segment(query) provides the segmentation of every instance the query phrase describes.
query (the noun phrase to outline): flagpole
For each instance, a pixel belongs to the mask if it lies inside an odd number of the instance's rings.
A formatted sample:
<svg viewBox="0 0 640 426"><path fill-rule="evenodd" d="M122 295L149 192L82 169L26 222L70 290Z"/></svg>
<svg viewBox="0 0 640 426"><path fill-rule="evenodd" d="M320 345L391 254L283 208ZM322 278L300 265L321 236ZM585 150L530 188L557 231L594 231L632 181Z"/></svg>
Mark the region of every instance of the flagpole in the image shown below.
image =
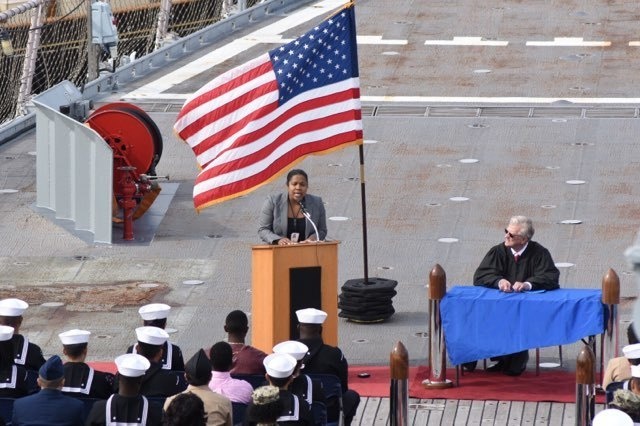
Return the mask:
<svg viewBox="0 0 640 426"><path fill-rule="evenodd" d="M365 176L364 171L364 152L363 148L364 142L359 145L360 172L361 192L362 214L362 222L363 244L364 270L364 284L367 285L368 283L368 253L367 249L368 245L367 238L366 206Z"/></svg>

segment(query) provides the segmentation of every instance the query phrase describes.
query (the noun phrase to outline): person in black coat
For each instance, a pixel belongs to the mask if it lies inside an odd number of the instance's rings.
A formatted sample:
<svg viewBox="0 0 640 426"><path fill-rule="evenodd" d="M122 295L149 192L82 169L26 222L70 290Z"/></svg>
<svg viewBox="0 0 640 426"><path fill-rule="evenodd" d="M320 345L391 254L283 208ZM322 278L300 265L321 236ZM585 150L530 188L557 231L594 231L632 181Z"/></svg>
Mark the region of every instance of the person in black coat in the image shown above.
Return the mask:
<svg viewBox="0 0 640 426"><path fill-rule="evenodd" d="M114 392L115 378L113 374L94 370L92 367L85 363L88 349L88 341L91 333L89 331L74 329L59 334L59 338L63 344L63 352L68 361L64 364L64 371L65 383L62 389L63 393L70 396L87 398L95 398L106 399Z"/></svg>
<svg viewBox="0 0 640 426"><path fill-rule="evenodd" d="M37 391L36 378L29 375L34 373L27 370L21 365L14 365L13 347L11 341L14 329L8 326L0 326L0 397L7 397L18 398Z"/></svg>
<svg viewBox="0 0 640 426"><path fill-rule="evenodd" d="M162 405L149 401L146 397L140 394L141 383L145 373L150 366L150 362L143 356L136 354L126 354L117 357L115 361L118 371L117 380L119 385L117 394L113 394L107 400L95 402L86 420L85 425L90 426L103 426L109 424L140 424L148 426L160 426L162 419Z"/></svg>
<svg viewBox="0 0 640 426"><path fill-rule="evenodd" d="M142 306L138 311L143 321L143 326L150 326L157 327L163 330L166 328L168 314L171 308L169 305L158 303L153 303ZM184 371L184 361L181 349L176 345L167 340L163 345L163 353L161 361L163 369L182 372ZM133 353L136 345L132 345L127 349L127 353Z"/></svg>
<svg viewBox="0 0 640 426"><path fill-rule="evenodd" d="M12 338L12 342L14 353L14 361L16 365L22 365L28 370L38 372L39 369L46 361L39 346L29 341L27 337L20 334L20 330L23 320L23 314L29 305L20 299L12 298L0 300L0 325L10 326L14 328L14 333Z"/></svg>
<svg viewBox="0 0 640 426"><path fill-rule="evenodd" d="M322 337L322 326L327 316L326 312L313 308L308 308L296 311L298 321L299 341L305 344L309 349L308 353L303 360L304 367L303 372L307 374L329 374L337 376L341 381L343 396L343 408L346 426L350 425L360 401L360 397L358 393L348 388L348 362L339 348L324 344ZM335 421L337 412L334 401L328 400L327 406L329 421Z"/></svg>
<svg viewBox="0 0 640 426"><path fill-rule="evenodd" d="M61 389L64 383L64 373L62 361L59 356L55 355L45 362L39 371L38 384L41 388L40 392L32 395L17 399L14 403L12 421L13 426L34 425L81 426L84 422L84 404L76 399L62 394Z"/></svg>
<svg viewBox="0 0 640 426"><path fill-rule="evenodd" d="M135 347L135 352L144 357L150 362L150 366L146 371L141 380L140 394L152 397L166 397L174 395L185 390L187 386L184 376L184 372L179 372L163 369L161 361L162 357L162 348L169 336L165 331L159 328L150 326L138 327L136 331L138 342Z"/></svg>
<svg viewBox="0 0 640 426"><path fill-rule="evenodd" d="M297 362L291 355L285 354L270 354L264 360L264 364L266 371L266 378L270 385L279 389L279 397L280 411L277 420L277 425L306 426L312 426L314 423L309 404L303 399L292 393L289 388L294 378ZM252 394L252 400L247 408L248 418L248 425L260 424L257 422L252 421L255 401Z"/></svg>
<svg viewBox="0 0 640 426"><path fill-rule="evenodd" d="M474 285L497 289L504 292L520 292L536 290L553 290L559 288L559 272L548 250L538 243L530 240L534 234L534 229L531 219L524 216L512 216L505 231L504 242L491 248L481 262L474 275ZM515 376L519 375L525 370L529 358L528 350L516 353L492 358L498 363L488 368L488 371L500 371L505 374ZM475 367L476 361L469 363L465 363L463 367L472 371Z"/></svg>

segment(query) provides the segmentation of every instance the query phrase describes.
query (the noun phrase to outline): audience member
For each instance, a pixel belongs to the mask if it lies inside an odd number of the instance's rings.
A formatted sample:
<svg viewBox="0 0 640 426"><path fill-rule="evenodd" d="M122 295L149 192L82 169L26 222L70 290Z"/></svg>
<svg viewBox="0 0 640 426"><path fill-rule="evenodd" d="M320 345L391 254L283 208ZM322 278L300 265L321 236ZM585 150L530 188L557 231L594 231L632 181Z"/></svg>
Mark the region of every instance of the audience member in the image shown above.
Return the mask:
<svg viewBox="0 0 640 426"><path fill-rule="evenodd" d="M535 290L551 290L559 288L559 272L548 250L537 242L531 240L534 234L534 229L531 219L524 216L512 216L504 233L504 241L490 249L483 259L475 272L473 279L474 285L497 289L503 292L519 292ZM526 368L529 358L528 349L524 351L492 358L497 363L486 370L491 371L499 371L507 375L516 376L520 375ZM466 363L462 366L471 371L475 369L476 361Z"/></svg>
<svg viewBox="0 0 640 426"><path fill-rule="evenodd" d="M339 348L324 344L322 337L322 326L327 316L326 312L313 308L309 308L296 311L300 336L299 340L310 349L303 361L304 365L303 372L309 374L331 374L337 376L341 381L343 396L343 408L346 426L350 425L360 401L360 397L358 393L348 388L348 362ZM337 413L335 401L327 400L327 408L329 421L335 421Z"/></svg>
<svg viewBox="0 0 640 426"><path fill-rule="evenodd" d="M207 423L207 418L203 401L194 393L189 392L185 393L181 393L171 400L170 404L165 405L165 414L162 423L163 426L203 426L209 424L222 424L220 423Z"/></svg>
<svg viewBox="0 0 640 426"><path fill-rule="evenodd" d="M297 360L297 364L293 374L294 378L289 388L291 392L307 401L310 406L315 402L326 404L325 396L323 391L321 382L312 380L309 376L301 372L303 365L303 360L308 352L308 347L300 341L286 341L278 344L273 347L273 353L282 353L290 355Z"/></svg>
<svg viewBox="0 0 640 426"><path fill-rule="evenodd" d="M28 370L38 371L41 366L45 363L41 348L36 344L29 342L28 338L20 334L20 330L23 320L23 314L29 305L20 299L12 298L0 300L0 325L10 326L14 328L14 333L12 338L12 342L14 351L14 362L18 365L22 365Z"/></svg>
<svg viewBox="0 0 640 426"><path fill-rule="evenodd" d="M166 328L167 319L171 306L160 303L154 303L142 306L138 311L143 321L143 326L150 326L157 327L163 330ZM163 345L163 355L161 361L163 369L182 372L184 369L184 362L181 349L167 340ZM132 353L135 348L134 344L127 349L127 353Z"/></svg>
<svg viewBox="0 0 640 426"><path fill-rule="evenodd" d="M188 360L185 366L185 375L188 385L187 389L180 394L167 398L164 405L165 412L169 415L170 406L176 398L185 393L191 393L197 396L202 400L207 416L206 425L225 425L230 426L233 424L232 417L232 408L231 401L227 398L211 390L208 385L212 376L212 372L205 351L201 349Z"/></svg>
<svg viewBox="0 0 640 426"><path fill-rule="evenodd" d="M129 424L155 426L162 422L162 406L154 402L150 402L146 397L140 394L140 389L145 372L150 368L150 362L144 357L137 354L124 354L115 359L117 369L118 393L111 396L106 400L95 402L86 421L86 426L103 426L115 424Z"/></svg>
<svg viewBox="0 0 640 426"><path fill-rule="evenodd" d="M247 408L246 423L251 426L275 426L280 415L283 410L283 405L280 396L280 391L278 387L269 385L260 387L254 390L252 394L252 400Z"/></svg>
<svg viewBox="0 0 640 426"><path fill-rule="evenodd" d="M210 348L209 358L212 370L212 377L208 387L213 391L225 396L233 402L237 402L247 404L251 401L251 395L253 391L253 387L249 382L231 377L230 370L232 363L232 347L226 342L218 342Z"/></svg>
<svg viewBox="0 0 640 426"><path fill-rule="evenodd" d="M12 342L13 328L8 326L0 326L0 397L12 397L16 398L21 397L38 390L35 383L30 383L29 376L29 372L21 365L14 365L14 355Z"/></svg>
<svg viewBox="0 0 640 426"><path fill-rule="evenodd" d="M628 381L620 382L614 382L611 384L623 383L622 387L614 391L613 400L610 405L613 408L617 408L625 412L632 418L634 422L640 422L640 365L631 365L631 377ZM610 384L609 392L612 386Z"/></svg>
<svg viewBox="0 0 640 426"><path fill-rule="evenodd" d="M187 386L182 373L163 369L161 361L162 357L162 348L169 336L165 331L159 328L150 326L145 326L135 329L138 342L135 346L135 352L144 357L150 362L150 366L146 371L142 379L140 391L142 395L153 397L166 397L177 394L183 391Z"/></svg>
<svg viewBox="0 0 640 426"><path fill-rule="evenodd" d="M233 360L233 365L230 371L231 374L265 374L263 362L266 354L258 349L246 344L245 341L249 328L247 315L241 310L234 310L227 315L225 322L224 329L227 334L227 342L232 346Z"/></svg>
<svg viewBox="0 0 640 426"><path fill-rule="evenodd" d="M314 421L311 413L309 404L304 400L293 394L289 389L297 363L295 359L291 356L286 354L271 354L266 357L264 361L266 372L266 378L270 385L278 387L280 399L283 407L277 420L278 425L313 425Z"/></svg>
<svg viewBox="0 0 640 426"><path fill-rule="evenodd" d="M39 425L75 426L82 426L84 422L84 404L76 399L62 394L61 389L64 383L64 373L62 361L59 356L53 355L39 369L38 385L42 388L38 393L18 399L14 402L12 421L12 425L16 426Z"/></svg>
<svg viewBox="0 0 640 426"><path fill-rule="evenodd" d="M606 367L603 377L602 387L606 389L608 385L614 382L619 382L627 380L631 377L631 366L630 359L635 358L640 358L640 350L636 351L626 352L624 348L623 349L624 356L610 359ZM630 323L627 329L628 346L639 343L638 339L634 331L633 323Z"/></svg>
<svg viewBox="0 0 640 426"><path fill-rule="evenodd" d="M612 392L618 389L630 389L629 384L630 380L632 377L632 370L633 366L640 365L640 343L636 343L623 347L623 353L629 365L630 373L629 377L625 380L610 382L605 389L607 392Z"/></svg>
<svg viewBox="0 0 640 426"><path fill-rule="evenodd" d="M87 355L90 331L74 329L59 334L59 338L63 345L63 352L68 361L64 364L64 374L65 382L61 392L70 396L106 399L114 392L115 378L113 374L94 370L94 369L84 362Z"/></svg>

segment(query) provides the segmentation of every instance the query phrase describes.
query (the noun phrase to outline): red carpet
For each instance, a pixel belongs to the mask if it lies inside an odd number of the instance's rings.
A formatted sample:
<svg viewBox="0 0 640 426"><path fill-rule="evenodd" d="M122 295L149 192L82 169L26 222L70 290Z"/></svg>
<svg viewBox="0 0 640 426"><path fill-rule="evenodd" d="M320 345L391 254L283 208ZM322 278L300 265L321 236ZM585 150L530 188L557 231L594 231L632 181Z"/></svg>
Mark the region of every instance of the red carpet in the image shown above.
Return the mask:
<svg viewBox="0 0 640 426"><path fill-rule="evenodd" d="M517 401L554 402L575 403L576 385L574 372L541 370L540 375L536 376L534 371L528 371L517 377L512 377L497 373L487 373L480 369L472 373L467 373L460 377L460 386L447 389L425 389L421 382L428 377L428 369L424 367L411 367L409 373L409 396L414 398L429 399L503 400ZM388 367L349 366L349 386L358 392L361 396L372 397L389 397L390 377ZM455 370L451 369L447 371L447 379L455 381ZM361 378L357 375L363 372L370 373L370 378ZM604 403L604 396L598 395L597 402Z"/></svg>
<svg viewBox="0 0 640 426"><path fill-rule="evenodd" d="M536 376L533 370L527 371L518 377L512 377L497 373L488 373L480 369L460 377L460 386L446 389L425 389L421 382L429 377L427 367L422 366L409 368L409 396L415 398L432 399L498 400L575 403L576 384L574 372L555 370L541 370L540 375ZM388 366L349 366L349 387L357 392L363 397L389 397L390 389L390 375ZM113 362L89 362L90 366L101 371L117 372ZM449 369L447 373L447 379L455 382L455 370ZM604 395L598 395L597 402L604 403ZM367 373L369 377L358 377L362 373Z"/></svg>

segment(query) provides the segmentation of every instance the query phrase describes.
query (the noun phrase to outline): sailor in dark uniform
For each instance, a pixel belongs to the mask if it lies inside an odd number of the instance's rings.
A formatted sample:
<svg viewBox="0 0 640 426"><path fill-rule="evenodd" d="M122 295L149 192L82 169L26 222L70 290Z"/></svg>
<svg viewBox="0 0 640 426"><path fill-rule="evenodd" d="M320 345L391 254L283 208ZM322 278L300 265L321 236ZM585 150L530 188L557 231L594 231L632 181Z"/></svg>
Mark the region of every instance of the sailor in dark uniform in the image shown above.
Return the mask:
<svg viewBox="0 0 640 426"><path fill-rule="evenodd" d="M78 399L63 395L60 390L64 383L64 374L62 361L58 355L52 355L39 370L37 382L41 390L35 394L16 399L13 406L12 421L13 426L36 425L82 426L84 422L84 404Z"/></svg>
<svg viewBox="0 0 640 426"><path fill-rule="evenodd" d="M135 330L138 341L135 347L135 352L143 356L150 361L150 366L142 378L140 393L146 396L168 397L184 391L187 386L186 380L184 376L184 372L179 372L163 369L161 364L163 344L168 340L168 334L163 330L157 327L149 326L140 327Z"/></svg>
<svg viewBox="0 0 640 426"><path fill-rule="evenodd" d="M291 355L285 354L270 354L264 360L264 365L267 372L266 377L270 385L278 387L282 406L282 410L277 420L278 425L313 425L314 421L310 409L310 407L306 400L297 396L290 391L289 387L294 378L294 373L298 362Z"/></svg>
<svg viewBox="0 0 640 426"><path fill-rule="evenodd" d="M143 305L138 311L143 320L143 326L152 326L160 328L164 330L166 326L168 314L171 308L169 305L158 303ZM168 341L163 344L162 368L168 370L184 372L184 362L181 350L178 346ZM135 348L134 344L127 349L127 353L132 353Z"/></svg>
<svg viewBox="0 0 640 426"><path fill-rule="evenodd" d="M94 369L84 362L87 355L88 341L91 333L88 331L75 329L58 334L63 346L63 352L67 359L64 368L65 382L61 392L70 396L85 398L96 398L105 399L114 393L114 386L115 378L113 374L94 370Z"/></svg>
<svg viewBox="0 0 640 426"><path fill-rule="evenodd" d="M301 342L295 341L286 341L278 344L273 347L273 352L288 354L295 358L297 362L296 368L293 374L294 378L288 389L294 394L307 401L310 407L315 403L319 403L326 405L325 395L322 389L322 384L318 381L314 381L307 375L300 372L303 365L303 360L308 352L308 347Z"/></svg>
<svg viewBox="0 0 640 426"><path fill-rule="evenodd" d="M343 397L343 408L346 426L350 425L352 419L355 414L361 398L358 393L348 388L348 362L339 348L324 344L322 337L322 326L327 316L326 312L312 308L308 308L296 311L299 324L298 328L301 342L308 346L309 352L303 361L304 365L303 371L307 374L329 374L337 376L341 381ZM332 401L327 401L329 421L335 421L335 415L332 411Z"/></svg>
<svg viewBox="0 0 640 426"><path fill-rule="evenodd" d="M11 339L13 335L13 328L8 326L0 326L0 397L8 397L17 398L39 390L35 384L36 377L29 381L29 372L22 366L15 365L13 358L13 348L11 343Z"/></svg>
<svg viewBox="0 0 640 426"><path fill-rule="evenodd" d="M125 425L156 426L161 424L162 416L162 408L160 404L150 401L140 394L140 386L145 373L150 366L149 361L141 355L135 354L126 354L117 357L115 361L118 371L118 378L119 386L118 393L114 394L104 401L97 401L93 406L87 418L85 425L90 426Z"/></svg>
<svg viewBox="0 0 640 426"><path fill-rule="evenodd" d="M0 325L6 325L14 328L12 343L14 351L14 361L16 365L22 365L28 370L37 371L46 361L43 356L41 348L36 344L29 342L26 336L19 334L20 329L23 319L22 315L29 305L20 299L10 298L0 300Z"/></svg>

